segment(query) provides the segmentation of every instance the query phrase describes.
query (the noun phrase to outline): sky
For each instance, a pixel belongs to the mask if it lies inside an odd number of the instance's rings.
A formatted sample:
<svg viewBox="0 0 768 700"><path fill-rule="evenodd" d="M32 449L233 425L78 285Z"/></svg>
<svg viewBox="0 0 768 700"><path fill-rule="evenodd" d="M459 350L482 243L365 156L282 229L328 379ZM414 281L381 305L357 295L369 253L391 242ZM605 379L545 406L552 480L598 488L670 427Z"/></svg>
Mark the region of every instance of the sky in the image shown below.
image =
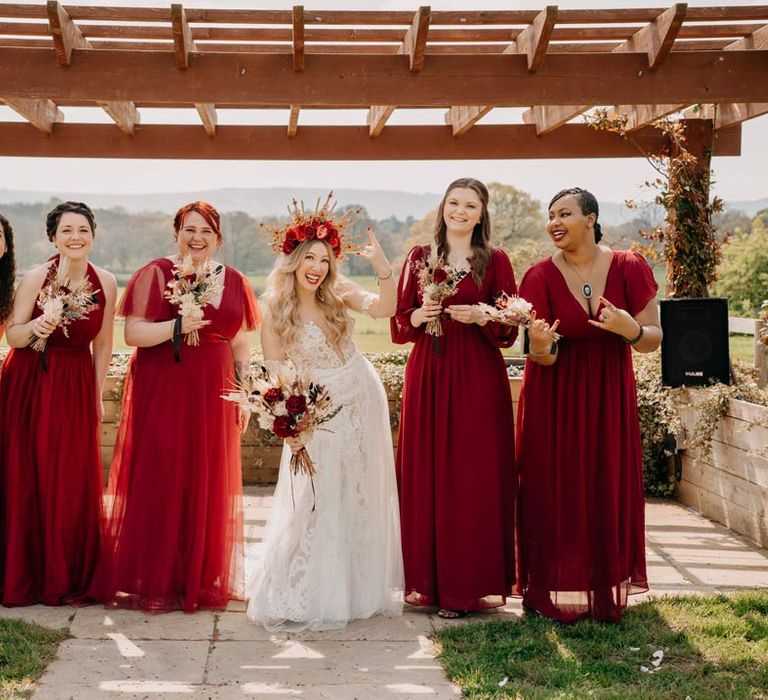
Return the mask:
<svg viewBox="0 0 768 700"><path fill-rule="evenodd" d="M227 188L314 186L322 185L334 189L349 188L441 192L450 180L465 176L511 184L543 200L562 187L577 185L592 190L600 200L617 202L629 198L642 198L641 183L653 173L643 159L601 159L438 161L314 162L298 170L291 161L181 161L159 160L0 158L0 189L114 193L181 192ZM752 200L768 196L768 178L765 165L768 154L768 115L743 123L742 156L713 158L715 193L727 200ZM550 0L515 0L432 0L431 9L539 9ZM415 9L423 1L381 0L375 2L335 0L318 0L304 6L310 9ZM253 111L219 110L219 124L254 123L287 124L288 111L266 110L257 115ZM290 9L294 0L225 0L185 0L185 7L236 7ZM666 6L669 0L614 0L610 2L562 0L556 4L562 8ZM388 124L442 123L444 110L395 110ZM522 110L496 109L485 116L481 123L519 123ZM100 110L64 109L66 121L110 121ZM301 113L298 125L319 124L336 116L318 111ZM169 122L168 110L142 110L142 124ZM689 0L688 6L751 4L746 0ZM349 110L343 123L364 125L366 110ZM160 0L133 0L132 5L157 7L171 4ZM22 119L8 108L0 105L0 121ZM124 0L88 0L91 5L127 5ZM200 123L194 112L189 109L189 123Z"/></svg>

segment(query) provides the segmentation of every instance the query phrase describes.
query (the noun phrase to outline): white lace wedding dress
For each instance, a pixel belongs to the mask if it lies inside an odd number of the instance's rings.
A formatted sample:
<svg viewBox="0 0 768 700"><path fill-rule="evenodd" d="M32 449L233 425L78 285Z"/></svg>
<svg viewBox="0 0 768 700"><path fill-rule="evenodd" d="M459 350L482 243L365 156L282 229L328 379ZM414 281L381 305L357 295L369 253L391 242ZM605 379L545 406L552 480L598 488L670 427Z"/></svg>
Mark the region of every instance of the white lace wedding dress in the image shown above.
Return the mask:
<svg viewBox="0 0 768 700"><path fill-rule="evenodd" d="M316 431L306 446L317 470L312 482L304 475L292 476L289 469L290 449L284 446L276 490L261 552L256 558L247 584L248 616L272 631L326 630L344 627L350 620L367 618L379 612L398 616L402 611L403 572L397 492L387 399L377 372L348 339L343 346L344 361L334 352L320 328L311 322L303 326L295 347L288 352L293 364L311 370L313 380L327 387L335 403L342 406L341 412L323 427L333 432Z"/></svg>

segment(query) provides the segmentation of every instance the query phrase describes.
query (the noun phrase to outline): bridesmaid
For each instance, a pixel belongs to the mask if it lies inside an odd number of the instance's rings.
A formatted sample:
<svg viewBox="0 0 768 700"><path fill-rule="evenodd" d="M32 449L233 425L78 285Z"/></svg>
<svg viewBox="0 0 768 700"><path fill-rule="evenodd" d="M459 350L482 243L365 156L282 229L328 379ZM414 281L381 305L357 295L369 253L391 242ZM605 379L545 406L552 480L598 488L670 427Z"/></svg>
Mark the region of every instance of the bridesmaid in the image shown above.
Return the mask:
<svg viewBox="0 0 768 700"><path fill-rule="evenodd" d="M8 320L12 310L15 280L15 258L13 230L8 220L0 213L0 340L2 340Z"/></svg>
<svg viewBox="0 0 768 700"><path fill-rule="evenodd" d="M243 596L243 539L240 435L247 426L247 414L241 415L235 405L220 398L225 389L233 388L236 374L248 369L250 352L248 332L256 328L260 320L255 298L247 281L234 267L216 266L223 292L203 309L205 318L179 317L179 308L164 297L175 265L189 254L196 266L208 263L222 243L219 212L207 202L194 202L179 209L173 223L177 255L151 261L132 276L121 302L119 313L125 317L125 340L136 347L126 378L122 410L108 490L113 503L98 578L91 595L115 606L141 608L150 612L180 609L191 613L200 607L225 609L230 599ZM199 346L182 343L176 354L173 337L198 330Z"/></svg>
<svg viewBox="0 0 768 700"><path fill-rule="evenodd" d="M530 343L518 414L520 488L519 581L525 607L565 623L584 616L603 621L618 621L630 593L648 590L644 545L644 506L641 446L631 350L650 353L658 348L662 338L655 298L657 287L650 268L640 254L613 250L600 244L599 205L592 194L579 188L560 191L550 202L547 230L556 250L551 257L531 267L521 283L521 294L534 305L538 318L529 332ZM563 336L555 343L554 328Z"/></svg>
<svg viewBox="0 0 768 700"><path fill-rule="evenodd" d="M412 267L429 254L429 246L413 248L408 255L399 280L397 313L391 322L392 340L397 343L415 343L406 366L396 464L399 488L405 577L405 601L413 605L439 606L442 618L462 617L474 610L503 605L514 583L514 457L512 400L504 361L499 348L511 346L518 330L491 322L473 305L479 302L493 303L501 292L516 293L515 279L506 253L490 246L491 226L486 185L468 177L451 182L439 207L435 227L435 246L451 265L467 272L444 311L438 303L424 301ZM425 322L441 317L440 355L434 353L432 338L425 333Z"/></svg>
<svg viewBox="0 0 768 700"><path fill-rule="evenodd" d="M40 604L53 605L82 602L97 563L102 515L102 488L99 434L102 389L111 357L114 314L117 286L114 275L87 262L96 229L93 212L83 203L65 201L47 214L46 233L58 252L51 260L26 274L18 287L7 332L8 344L13 348L6 359L0 379L0 461L2 468L4 527L2 602L6 606ZM71 289L87 280L94 290L93 303L84 319L71 321L66 331L43 318L36 302L41 288L56 277L59 267L64 265ZM28 347L35 337L47 339L44 368L41 353Z"/></svg>

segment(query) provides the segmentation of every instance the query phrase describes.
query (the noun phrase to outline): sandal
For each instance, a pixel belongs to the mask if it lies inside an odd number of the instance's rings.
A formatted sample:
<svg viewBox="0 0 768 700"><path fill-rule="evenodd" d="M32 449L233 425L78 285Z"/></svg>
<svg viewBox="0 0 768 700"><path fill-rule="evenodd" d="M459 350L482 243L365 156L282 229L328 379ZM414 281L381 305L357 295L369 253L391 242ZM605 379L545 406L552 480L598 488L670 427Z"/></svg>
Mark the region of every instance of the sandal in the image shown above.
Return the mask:
<svg viewBox="0 0 768 700"><path fill-rule="evenodd" d="M458 619L466 617L469 615L469 611L448 609L442 608L438 610L437 615L442 618L447 619Z"/></svg>

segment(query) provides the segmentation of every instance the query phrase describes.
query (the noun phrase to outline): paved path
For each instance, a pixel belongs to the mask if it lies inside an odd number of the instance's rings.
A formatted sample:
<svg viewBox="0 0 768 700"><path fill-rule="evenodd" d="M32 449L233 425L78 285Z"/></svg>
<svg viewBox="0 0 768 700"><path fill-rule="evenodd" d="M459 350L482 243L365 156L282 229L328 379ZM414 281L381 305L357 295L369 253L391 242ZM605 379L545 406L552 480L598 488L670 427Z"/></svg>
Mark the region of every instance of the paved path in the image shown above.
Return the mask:
<svg viewBox="0 0 768 700"><path fill-rule="evenodd" d="M356 622L337 632L272 635L247 620L242 603L225 612L176 613L149 615L131 611L106 611L102 608L48 608L41 606L0 610L3 617L17 617L51 627L67 629L72 638L62 643L58 656L39 683L35 699L150 698L280 698L359 700L460 697L458 692L448 681L435 658L429 636L447 622L428 611L410 609L400 618L383 618ZM671 502L652 502L647 507L648 572L654 588L650 594L724 592L768 586L768 553L727 529ZM248 546L258 546L271 500L271 488L255 488L246 496ZM519 601L513 601L505 608L471 618L516 618L521 612Z"/></svg>

